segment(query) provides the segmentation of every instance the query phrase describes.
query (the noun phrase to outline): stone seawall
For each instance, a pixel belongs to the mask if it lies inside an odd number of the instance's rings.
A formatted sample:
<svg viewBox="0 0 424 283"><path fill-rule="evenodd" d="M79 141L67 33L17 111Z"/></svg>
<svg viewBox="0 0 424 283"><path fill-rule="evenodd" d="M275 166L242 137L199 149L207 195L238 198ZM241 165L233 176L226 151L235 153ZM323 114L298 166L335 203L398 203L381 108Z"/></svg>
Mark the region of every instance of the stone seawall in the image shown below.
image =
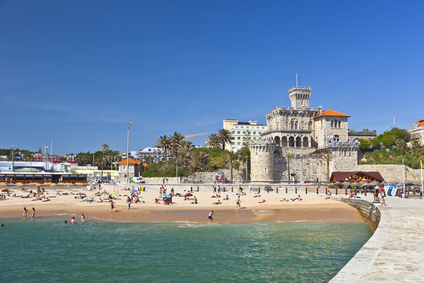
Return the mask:
<svg viewBox="0 0 424 283"><path fill-rule="evenodd" d="M377 208L374 213L372 208L371 210L370 208L371 204L369 201L361 199L334 198L337 200L345 203L357 209L366 223L369 225L373 232L375 232L379 224L381 217L381 213L379 209Z"/></svg>
<svg viewBox="0 0 424 283"><path fill-rule="evenodd" d="M378 207L380 213L380 221L377 228L372 236L365 244L355 255L339 272L330 282L423 282L424 274L424 262L422 258L424 251L424 203L422 199L412 198L386 197L387 206ZM364 197L362 199L372 201L372 196Z"/></svg>

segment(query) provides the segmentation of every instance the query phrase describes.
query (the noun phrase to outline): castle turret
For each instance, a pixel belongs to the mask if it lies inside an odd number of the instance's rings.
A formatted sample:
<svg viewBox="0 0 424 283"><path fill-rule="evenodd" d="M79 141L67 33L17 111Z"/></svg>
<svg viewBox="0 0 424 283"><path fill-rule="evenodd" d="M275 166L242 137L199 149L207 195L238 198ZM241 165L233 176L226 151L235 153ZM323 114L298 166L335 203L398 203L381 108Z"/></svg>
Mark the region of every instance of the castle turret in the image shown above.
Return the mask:
<svg viewBox="0 0 424 283"><path fill-rule="evenodd" d="M309 109L309 101L311 93L311 87L296 87L298 86L290 88L289 91L289 95L291 102L291 106L295 109Z"/></svg>
<svg viewBox="0 0 424 283"><path fill-rule="evenodd" d="M275 180L274 167L274 154L276 147L274 143L270 142L265 142L261 143L250 144L249 148L251 152L251 181L271 181Z"/></svg>

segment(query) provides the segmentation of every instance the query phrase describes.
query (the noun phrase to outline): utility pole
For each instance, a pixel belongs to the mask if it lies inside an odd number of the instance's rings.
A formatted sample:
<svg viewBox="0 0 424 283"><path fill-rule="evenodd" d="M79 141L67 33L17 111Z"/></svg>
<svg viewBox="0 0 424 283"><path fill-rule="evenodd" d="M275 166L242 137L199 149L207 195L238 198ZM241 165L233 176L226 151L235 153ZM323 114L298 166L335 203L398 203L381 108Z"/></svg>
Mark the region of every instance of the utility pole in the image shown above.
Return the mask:
<svg viewBox="0 0 424 283"><path fill-rule="evenodd" d="M15 146L12 146L12 166L11 170L12 168L12 174L14 171L14 156Z"/></svg>
<svg viewBox="0 0 424 283"><path fill-rule="evenodd" d="M131 122L127 122L124 124L128 126L127 137L127 183L129 183L129 133L130 125L132 125L132 123Z"/></svg>

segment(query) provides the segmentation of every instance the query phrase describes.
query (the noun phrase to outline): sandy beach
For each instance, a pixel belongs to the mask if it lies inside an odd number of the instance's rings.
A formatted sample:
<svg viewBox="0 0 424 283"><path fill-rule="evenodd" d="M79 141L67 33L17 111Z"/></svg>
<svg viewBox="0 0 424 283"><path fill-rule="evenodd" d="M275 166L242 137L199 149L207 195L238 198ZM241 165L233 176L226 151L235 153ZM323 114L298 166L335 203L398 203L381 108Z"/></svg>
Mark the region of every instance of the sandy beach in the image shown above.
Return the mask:
<svg viewBox="0 0 424 283"><path fill-rule="evenodd" d="M74 215L78 223L83 212L88 222L91 219L107 221L132 222L185 222L206 223L209 211L214 210L214 223L220 224L233 223L262 222L291 222L295 221L332 222L359 222L363 221L357 210L346 204L335 201L331 199L326 199L324 195L308 194L300 194L301 200L295 200L299 195L271 192L258 195L248 191L241 195L237 192L213 192L213 186L204 187L198 192L192 192L193 196L184 197L189 191L189 187L179 186L174 187L174 193L183 196L174 196L170 205L163 204L164 201L156 202L160 194L160 185L123 185L117 186L106 184L100 189L93 189L89 187L43 186L45 191L39 200L35 197L22 198L30 193L31 187L17 187L13 186L3 187L9 189L9 196L6 196L7 200L0 200L0 218L7 218L22 217L22 211L25 206L28 210L28 217L31 217L32 207L36 209L36 217L59 217L70 220ZM140 203L132 203L128 210L127 198L130 194L130 190L137 190L141 187L145 187L145 191L138 191ZM114 197L115 208L111 209L109 194ZM236 208L236 203L239 196L241 201L240 208ZM172 185L167 185L167 194L171 193ZM32 193L37 192L37 187L33 186ZM197 199L197 204L193 204L194 195ZM84 198L80 199L80 194L85 194ZM282 202L283 199L295 201ZM224 201L227 195L229 199ZM214 204L219 200L220 204ZM212 197L218 195L221 197Z"/></svg>

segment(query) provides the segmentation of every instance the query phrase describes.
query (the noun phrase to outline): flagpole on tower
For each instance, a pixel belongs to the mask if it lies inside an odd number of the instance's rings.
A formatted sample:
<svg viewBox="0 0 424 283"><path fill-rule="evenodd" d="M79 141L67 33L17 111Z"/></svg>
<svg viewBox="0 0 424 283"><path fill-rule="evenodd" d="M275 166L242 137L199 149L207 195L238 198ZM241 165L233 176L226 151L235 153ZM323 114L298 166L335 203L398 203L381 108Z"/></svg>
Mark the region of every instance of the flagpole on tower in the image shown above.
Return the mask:
<svg viewBox="0 0 424 283"><path fill-rule="evenodd" d="M296 87L298 87L298 74L296 72Z"/></svg>

